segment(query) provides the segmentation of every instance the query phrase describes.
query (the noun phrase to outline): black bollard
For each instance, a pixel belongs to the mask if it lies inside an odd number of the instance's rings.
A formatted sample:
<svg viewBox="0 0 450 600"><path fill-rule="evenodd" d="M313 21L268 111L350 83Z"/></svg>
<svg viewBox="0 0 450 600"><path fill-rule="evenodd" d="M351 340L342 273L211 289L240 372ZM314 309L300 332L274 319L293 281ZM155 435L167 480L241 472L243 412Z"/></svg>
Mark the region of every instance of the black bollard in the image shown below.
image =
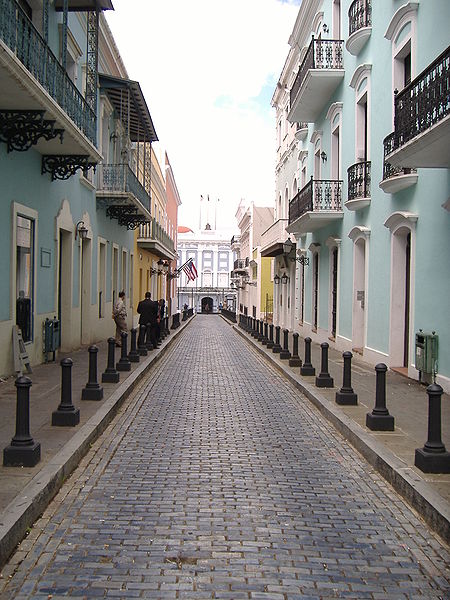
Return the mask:
<svg viewBox="0 0 450 600"><path fill-rule="evenodd" d="M325 388L333 387L334 384L333 379L330 375L328 371L328 353L329 345L326 341L321 344L321 371L316 378L315 383L316 387Z"/></svg>
<svg viewBox="0 0 450 600"><path fill-rule="evenodd" d="M342 356L343 356L343 384L340 390L336 394L335 400L337 404L342 405L357 405L357 394L355 394L353 389L351 385L351 360L353 356L351 352L344 352Z"/></svg>
<svg viewBox="0 0 450 600"><path fill-rule="evenodd" d="M280 335L281 327L276 325L275 330L275 342L272 348L272 352L275 353L280 353L282 349L280 343Z"/></svg>
<svg viewBox="0 0 450 600"><path fill-rule="evenodd" d="M138 351L140 356L147 356L147 349L145 344L146 326L142 324L142 325L139 326L138 347Z"/></svg>
<svg viewBox="0 0 450 600"><path fill-rule="evenodd" d="M366 418L366 426L373 431L394 431L394 417L390 415L386 406L386 376L387 366L382 363L375 365L376 375L376 397L375 406L372 413L367 413Z"/></svg>
<svg viewBox="0 0 450 600"><path fill-rule="evenodd" d="M76 426L80 421L80 410L73 405L72 400L72 377L71 373L73 362L70 358L65 358L60 361L61 369L61 401L57 410L52 413L52 426ZM113 343L115 346L115 341L112 337Z"/></svg>
<svg viewBox="0 0 450 600"><path fill-rule="evenodd" d="M429 473L450 473L450 454L446 449L441 438L441 397L443 393L443 389L440 385L433 383L427 387L427 391L429 403L428 424L428 438L423 448L415 449L415 466L424 472Z"/></svg>
<svg viewBox="0 0 450 600"><path fill-rule="evenodd" d="M140 362L140 357L139 353L137 349L137 344L136 340L137 336L137 331L134 327L131 330L131 342L130 351L128 355L128 358L130 362Z"/></svg>
<svg viewBox="0 0 450 600"><path fill-rule="evenodd" d="M147 350L150 351L154 349L154 347L151 339L152 337L151 333L152 329L152 325L151 324L147 324L146 327L146 340L145 345Z"/></svg>
<svg viewBox="0 0 450 600"><path fill-rule="evenodd" d="M293 334L293 349L292 356L289 360L289 366L292 367L299 367L303 364L298 354L298 344L299 334L295 331Z"/></svg>
<svg viewBox="0 0 450 600"><path fill-rule="evenodd" d="M40 443L34 441L30 433L30 417L29 402L30 388L32 384L31 380L27 376L22 376L16 379L15 384L17 390L16 411L16 431L10 445L4 448L3 455L3 466L13 466L34 467L40 460L41 451L40 447Z"/></svg>
<svg viewBox="0 0 450 600"><path fill-rule="evenodd" d="M115 383L119 382L120 375L115 368L115 339L111 337L112 338L108 338L108 351L107 366L106 370L102 373L102 383Z"/></svg>
<svg viewBox="0 0 450 600"><path fill-rule="evenodd" d="M268 341L268 323L266 322L264 322L263 327L264 327L264 331L263 336L261 341L263 345L267 345Z"/></svg>
<svg viewBox="0 0 450 600"><path fill-rule="evenodd" d="M273 332L274 326L272 322L269 326L269 336L267 344L267 348L270 349L272 349L274 344L273 337Z"/></svg>
<svg viewBox="0 0 450 600"><path fill-rule="evenodd" d="M300 374L303 376L315 376L315 369L311 362L311 338L306 336L305 340L305 357L303 365L300 369Z"/></svg>
<svg viewBox="0 0 450 600"><path fill-rule="evenodd" d="M127 353L127 332L121 332L121 355L120 360L116 363L116 367L117 371L131 371L131 363L128 358Z"/></svg>
<svg viewBox="0 0 450 600"><path fill-rule="evenodd" d="M94 345L89 347L88 351L89 353L89 373L88 382L82 390L81 400L99 400L103 399L103 389L97 381L97 360L98 348ZM122 332L122 350L124 341ZM125 351L126 349L126 343L125 345Z"/></svg>
<svg viewBox="0 0 450 600"><path fill-rule="evenodd" d="M258 319L258 328L257 341L262 342L263 336L263 321L262 319Z"/></svg>
<svg viewBox="0 0 450 600"><path fill-rule="evenodd" d="M287 360L291 358L291 354L288 347L288 336L289 332L288 329L284 329L283 332L283 348L281 352L280 353L280 359L283 360Z"/></svg>
<svg viewBox="0 0 450 600"><path fill-rule="evenodd" d="M252 317L251 318L252 325L251 329L251 333L250 331L252 337L256 337L256 325L257 327L256 319Z"/></svg>

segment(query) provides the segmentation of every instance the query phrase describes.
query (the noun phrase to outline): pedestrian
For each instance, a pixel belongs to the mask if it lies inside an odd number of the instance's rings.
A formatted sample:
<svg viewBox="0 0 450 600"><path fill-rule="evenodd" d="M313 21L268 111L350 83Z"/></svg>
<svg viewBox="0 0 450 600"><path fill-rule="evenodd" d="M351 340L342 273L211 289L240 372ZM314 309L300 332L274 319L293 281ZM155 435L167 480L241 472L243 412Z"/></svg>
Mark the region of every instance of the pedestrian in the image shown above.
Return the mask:
<svg viewBox="0 0 450 600"><path fill-rule="evenodd" d="M162 321L164 317L165 305L165 300L161 298L158 302L158 313L157 317L156 334L157 340L159 341L161 337L161 321Z"/></svg>
<svg viewBox="0 0 450 600"><path fill-rule="evenodd" d="M151 293L146 291L144 300L140 301L137 308L137 313L140 315L139 320L139 324L147 326L150 325L150 342L155 349L157 341L156 332L158 309L158 303L151 300Z"/></svg>
<svg viewBox="0 0 450 600"><path fill-rule="evenodd" d="M126 320L127 316L127 312L125 302L125 291L123 290L119 292L118 299L113 308L113 312L112 317L114 319L116 326L115 340L116 346L121 347L121 333L127 331L127 324Z"/></svg>

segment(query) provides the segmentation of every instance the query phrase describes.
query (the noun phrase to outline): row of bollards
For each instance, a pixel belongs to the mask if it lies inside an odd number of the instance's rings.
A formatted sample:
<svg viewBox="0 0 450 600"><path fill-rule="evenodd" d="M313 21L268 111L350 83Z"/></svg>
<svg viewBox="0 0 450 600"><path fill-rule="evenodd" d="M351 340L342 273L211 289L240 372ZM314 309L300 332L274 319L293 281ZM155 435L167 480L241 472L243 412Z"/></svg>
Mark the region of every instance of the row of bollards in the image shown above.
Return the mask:
<svg viewBox="0 0 450 600"><path fill-rule="evenodd" d="M16 430L9 446L5 447L3 453L3 466L16 466L33 467L40 461L41 451L40 442L35 442L30 433L30 389L32 385L31 379L25 376L16 378ZM161 340L170 335L169 320L168 316L161 320L159 338L152 341L152 331L150 325L140 325L139 332L136 328L131 329L130 353L127 352L128 332L121 332L121 357L115 365L115 338L108 338L107 366L102 375L102 383L118 383L120 379L120 372L126 372L131 370L131 362L138 363L141 356L147 356L148 352L161 345ZM72 398L72 373L73 361L69 358L65 358L60 361L61 371L61 399L57 409L52 414L52 426L77 426L80 422L80 410L73 405ZM97 346L93 345L88 348L89 357L88 374L88 381L81 393L81 399L97 401L103 399L103 387L98 383L97 370L97 362L98 350ZM173 315L172 330L180 326L180 314ZM192 309L185 311L187 318L193 315Z"/></svg>
<svg viewBox="0 0 450 600"><path fill-rule="evenodd" d="M291 356L288 346L288 330L283 328L283 348L280 344L281 327L244 315L240 315L239 326L249 333L274 353L279 354L280 360L289 360L289 367L300 367L300 375L305 376L315 376L316 373L311 361L311 347L312 341L309 336L304 339L305 347L303 364L298 354L298 332L293 333L293 352ZM431 384L427 389L429 406L428 417L428 438L423 448L415 450L415 465L424 472L435 473L450 473L450 454L446 449L441 437L441 397L443 393L442 387L437 384ZM366 415L366 427L373 431L394 431L395 427L394 416L390 415L386 405L386 373L388 369L384 362L375 366L376 378L375 405L372 411ZM351 367L352 353L347 351L342 354L343 360L343 379L342 386L336 393L335 400L337 404L349 406L358 404L358 398L352 387L351 380ZM334 388L334 382L328 370L328 355L329 345L326 341L321 346L321 367L320 372L315 378L315 385L319 388Z"/></svg>

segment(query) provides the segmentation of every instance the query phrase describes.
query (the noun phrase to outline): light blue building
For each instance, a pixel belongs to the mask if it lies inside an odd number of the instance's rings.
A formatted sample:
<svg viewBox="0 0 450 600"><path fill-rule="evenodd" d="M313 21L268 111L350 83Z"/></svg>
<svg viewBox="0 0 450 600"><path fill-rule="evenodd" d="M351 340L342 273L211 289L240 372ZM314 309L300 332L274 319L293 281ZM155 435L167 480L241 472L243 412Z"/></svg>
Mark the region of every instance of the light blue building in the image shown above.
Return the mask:
<svg viewBox="0 0 450 600"><path fill-rule="evenodd" d="M125 289L129 309L132 296L134 228L150 220L150 144L158 139L138 82L129 80L103 13L113 8L110 0L2 0L0 5L0 270L3 284L0 288L0 375L14 372L12 342L14 326L19 325L31 365L45 360L44 343L51 345L44 326L46 319L57 319L55 345L66 351L109 337L113 332L112 307L120 290Z"/></svg>
<svg viewBox="0 0 450 600"><path fill-rule="evenodd" d="M370 365L383 362L415 379L431 380L433 370L437 371L436 381L450 392L450 176L450 55L448 30L450 3L446 0L406 2L402 0L303 0L289 42L290 50L271 103L276 107L279 145L276 169L277 190L274 225L262 236L262 255L274 257L274 275L288 275L287 283L274 285L275 322L318 342L327 341L337 349L358 352ZM295 247L284 244L289 236Z"/></svg>

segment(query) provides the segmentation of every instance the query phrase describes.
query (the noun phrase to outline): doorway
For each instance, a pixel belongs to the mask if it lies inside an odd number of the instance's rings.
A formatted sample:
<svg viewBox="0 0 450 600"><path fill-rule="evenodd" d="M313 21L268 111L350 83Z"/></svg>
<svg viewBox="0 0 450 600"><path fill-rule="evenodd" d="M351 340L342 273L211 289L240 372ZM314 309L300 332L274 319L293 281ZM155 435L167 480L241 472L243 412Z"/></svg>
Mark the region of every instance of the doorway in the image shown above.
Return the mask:
<svg viewBox="0 0 450 600"><path fill-rule="evenodd" d="M213 313L213 299L210 297L203 297L201 301L201 305L202 313L209 314Z"/></svg>
<svg viewBox="0 0 450 600"><path fill-rule="evenodd" d="M390 342L391 366L407 369L410 361L410 322L411 300L411 231L406 227L400 227L392 236L392 280L391 303L391 338Z"/></svg>
<svg viewBox="0 0 450 600"><path fill-rule="evenodd" d="M366 310L365 312L366 294L365 274L366 270L366 241L361 238L355 241L354 248L354 270L353 293L352 326L352 332L353 350L363 355L363 349L365 344Z"/></svg>
<svg viewBox="0 0 450 600"><path fill-rule="evenodd" d="M81 320L81 344L88 344L90 341L90 334L91 328L90 323L91 291L91 239L85 239L81 241L81 296L80 300L81 304L80 316Z"/></svg>
<svg viewBox="0 0 450 600"><path fill-rule="evenodd" d="M67 351L71 349L72 302L72 233L62 229L59 229L59 251L58 282L58 318L60 323L61 347L61 351Z"/></svg>

